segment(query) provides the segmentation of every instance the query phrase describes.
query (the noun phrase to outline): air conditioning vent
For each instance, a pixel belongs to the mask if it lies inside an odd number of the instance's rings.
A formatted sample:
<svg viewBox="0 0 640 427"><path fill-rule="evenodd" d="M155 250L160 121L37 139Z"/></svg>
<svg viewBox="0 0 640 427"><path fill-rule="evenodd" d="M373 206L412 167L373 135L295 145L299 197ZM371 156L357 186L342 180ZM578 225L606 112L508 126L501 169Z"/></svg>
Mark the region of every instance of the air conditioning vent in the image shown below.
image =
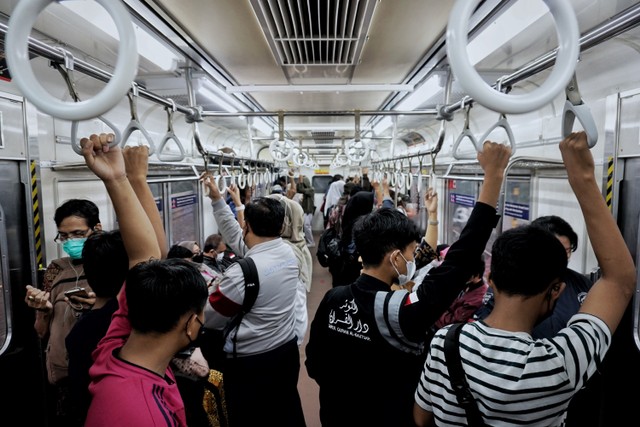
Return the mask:
<svg viewBox="0 0 640 427"><path fill-rule="evenodd" d="M311 74L331 72L337 77L351 76L351 67L358 64L369 29L377 0L300 0L296 1L284 0L251 0L252 7L261 25L266 38L278 63L292 76L299 76L307 72ZM311 66L321 69L307 70Z"/></svg>
<svg viewBox="0 0 640 427"><path fill-rule="evenodd" d="M317 132L311 132L311 135L314 140L315 144L331 144L334 142L335 138L335 132L333 131L320 132L316 131Z"/></svg>

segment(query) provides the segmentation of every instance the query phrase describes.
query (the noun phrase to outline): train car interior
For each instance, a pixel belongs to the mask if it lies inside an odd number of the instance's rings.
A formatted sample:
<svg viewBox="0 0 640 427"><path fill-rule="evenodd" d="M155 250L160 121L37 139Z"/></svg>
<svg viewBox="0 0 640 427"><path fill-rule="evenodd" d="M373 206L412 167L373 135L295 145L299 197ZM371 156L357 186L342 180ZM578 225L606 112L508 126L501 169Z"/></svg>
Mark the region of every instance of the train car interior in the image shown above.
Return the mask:
<svg viewBox="0 0 640 427"><path fill-rule="evenodd" d="M640 2L632 0L481 0L190 0L92 0L80 1L2 0L0 6L0 312L0 405L6 418L13 413L25 425L46 426L44 348L33 330L33 311L24 306L25 285L41 281L40 274L50 260L63 256L53 218L56 207L69 198L89 198L98 205L104 229L117 229L117 219L108 196L80 155L79 139L92 133L113 132L119 145L149 145L149 181L170 242L201 241L218 230L199 178L204 169L213 171L221 191L231 184L255 188L254 195L268 194L277 176L308 176L315 189L314 231L317 238L325 226L320 206L333 174L354 177L366 173L371 180L387 179L397 194L406 196L411 216L423 231L427 224L423 194L431 186L440 194L440 241L455 242L478 196L483 174L476 157L485 139L511 145L512 153L498 207L502 219L486 249L488 257L493 239L503 231L550 213L568 219L581 241L568 266L597 278L598 266L579 207L569 185L557 144L573 130L586 130L602 191L635 261L638 257L640 202L638 195L640 160ZM636 293L604 365L595 426L627 425L634 416L634 384L640 383L640 298Z"/></svg>

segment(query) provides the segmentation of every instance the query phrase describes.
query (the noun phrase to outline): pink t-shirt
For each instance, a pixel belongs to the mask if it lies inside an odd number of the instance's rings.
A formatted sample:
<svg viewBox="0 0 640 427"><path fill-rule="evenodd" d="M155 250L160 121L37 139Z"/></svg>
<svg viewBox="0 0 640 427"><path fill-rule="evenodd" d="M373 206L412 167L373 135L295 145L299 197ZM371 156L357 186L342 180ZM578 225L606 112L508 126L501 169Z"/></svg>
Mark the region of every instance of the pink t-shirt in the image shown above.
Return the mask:
<svg viewBox="0 0 640 427"><path fill-rule="evenodd" d="M92 396L92 400L85 425L89 427L166 426L187 426L184 404L179 392L173 373L168 366L164 377L144 368L122 360L115 355L124 344L132 329L127 316L128 310L124 288L119 295L119 308L114 314L106 336L102 339L93 354L94 363L89 371L91 379L89 390Z"/></svg>

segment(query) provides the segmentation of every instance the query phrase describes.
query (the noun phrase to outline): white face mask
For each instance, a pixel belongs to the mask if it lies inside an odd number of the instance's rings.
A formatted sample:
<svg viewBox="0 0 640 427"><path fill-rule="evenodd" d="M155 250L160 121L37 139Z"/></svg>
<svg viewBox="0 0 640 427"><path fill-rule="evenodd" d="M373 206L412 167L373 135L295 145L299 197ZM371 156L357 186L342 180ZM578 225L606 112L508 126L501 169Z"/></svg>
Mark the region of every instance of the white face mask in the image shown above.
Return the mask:
<svg viewBox="0 0 640 427"><path fill-rule="evenodd" d="M407 261L405 257L399 251L400 256L405 260L406 264L407 274L401 274L391 260L390 261L393 267L398 274L398 281L400 285L404 285L412 279L416 271L416 266L415 261Z"/></svg>
<svg viewBox="0 0 640 427"><path fill-rule="evenodd" d="M217 253L216 258L217 261L220 262L222 261L224 256L224 252L220 252L222 253Z"/></svg>

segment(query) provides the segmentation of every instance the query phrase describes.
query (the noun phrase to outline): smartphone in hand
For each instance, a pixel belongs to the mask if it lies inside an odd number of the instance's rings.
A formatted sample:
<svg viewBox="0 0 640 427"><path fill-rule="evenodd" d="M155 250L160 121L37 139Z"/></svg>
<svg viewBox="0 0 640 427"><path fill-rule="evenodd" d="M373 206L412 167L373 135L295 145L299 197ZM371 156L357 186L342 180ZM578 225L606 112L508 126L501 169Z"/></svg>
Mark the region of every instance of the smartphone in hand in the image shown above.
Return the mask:
<svg viewBox="0 0 640 427"><path fill-rule="evenodd" d="M71 297L73 296L83 298L89 298L89 295L86 289L82 287L76 287L68 290L63 293L67 297Z"/></svg>

